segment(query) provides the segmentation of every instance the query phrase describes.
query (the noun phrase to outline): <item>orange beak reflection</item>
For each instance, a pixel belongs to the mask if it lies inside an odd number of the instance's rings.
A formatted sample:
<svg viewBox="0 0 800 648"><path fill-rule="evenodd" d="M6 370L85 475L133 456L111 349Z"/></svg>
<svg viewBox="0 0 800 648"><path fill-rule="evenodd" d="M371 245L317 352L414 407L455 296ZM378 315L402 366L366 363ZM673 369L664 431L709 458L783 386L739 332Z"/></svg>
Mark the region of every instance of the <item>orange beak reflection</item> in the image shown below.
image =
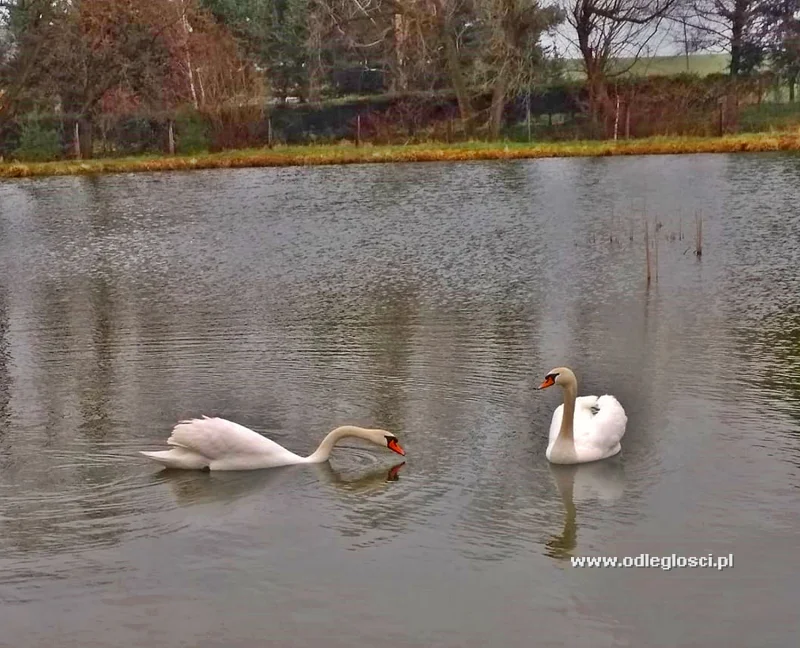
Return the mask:
<svg viewBox="0 0 800 648"><path fill-rule="evenodd" d="M396 439L392 439L388 441L387 446L389 449L405 457L405 452Z"/></svg>
<svg viewBox="0 0 800 648"><path fill-rule="evenodd" d="M544 389L554 385L555 383L555 378L552 376L547 376L537 389Z"/></svg>
<svg viewBox="0 0 800 648"><path fill-rule="evenodd" d="M405 464L405 462L401 462L401 463L392 467L388 472L387 477L387 481L396 481L400 478L398 474L402 468Z"/></svg>

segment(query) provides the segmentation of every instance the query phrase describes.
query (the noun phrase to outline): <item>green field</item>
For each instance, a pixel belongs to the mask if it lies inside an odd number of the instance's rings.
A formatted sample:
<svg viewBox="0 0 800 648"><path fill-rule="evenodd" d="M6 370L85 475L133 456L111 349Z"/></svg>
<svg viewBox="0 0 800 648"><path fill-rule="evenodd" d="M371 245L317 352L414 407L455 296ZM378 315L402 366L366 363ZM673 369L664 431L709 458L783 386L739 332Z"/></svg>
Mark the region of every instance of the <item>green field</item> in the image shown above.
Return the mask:
<svg viewBox="0 0 800 648"><path fill-rule="evenodd" d="M620 59L617 63L616 68L622 70L628 70L626 74L636 76L673 75L683 73L692 73L701 76L717 73L725 73L729 62L729 54L697 54L688 56L661 56L649 58L641 58L635 62L631 59ZM569 59L567 63L567 77L577 80L584 78L582 63L581 59Z"/></svg>

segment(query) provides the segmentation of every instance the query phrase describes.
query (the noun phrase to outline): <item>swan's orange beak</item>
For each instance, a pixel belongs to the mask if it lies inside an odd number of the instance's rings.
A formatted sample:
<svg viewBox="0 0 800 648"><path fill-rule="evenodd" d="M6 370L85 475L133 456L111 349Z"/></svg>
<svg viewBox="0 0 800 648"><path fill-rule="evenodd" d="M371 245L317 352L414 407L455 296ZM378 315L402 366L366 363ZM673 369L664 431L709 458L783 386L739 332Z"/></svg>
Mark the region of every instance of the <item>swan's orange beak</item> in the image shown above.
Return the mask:
<svg viewBox="0 0 800 648"><path fill-rule="evenodd" d="M390 439L387 444L387 447L391 450L405 457L405 452L396 439Z"/></svg>
<svg viewBox="0 0 800 648"><path fill-rule="evenodd" d="M542 390L554 385L555 383L555 379L552 375L548 375L540 385L537 389Z"/></svg>

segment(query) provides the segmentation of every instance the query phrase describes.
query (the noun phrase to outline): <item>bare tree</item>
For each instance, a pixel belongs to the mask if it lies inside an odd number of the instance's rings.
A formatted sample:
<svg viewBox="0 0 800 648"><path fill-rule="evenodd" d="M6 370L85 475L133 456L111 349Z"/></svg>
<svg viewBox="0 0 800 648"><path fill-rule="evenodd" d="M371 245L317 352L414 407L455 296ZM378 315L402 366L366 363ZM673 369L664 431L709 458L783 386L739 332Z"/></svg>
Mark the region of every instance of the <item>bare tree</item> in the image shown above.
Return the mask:
<svg viewBox="0 0 800 648"><path fill-rule="evenodd" d="M713 37L717 36L728 41L730 54L730 75L734 76L751 71L760 63L761 55L758 43L762 34L763 3L759 0L704 0L696 2L697 15L700 19L699 26Z"/></svg>
<svg viewBox="0 0 800 648"><path fill-rule="evenodd" d="M381 68L392 91L405 91L418 85L418 81L431 76L437 57L432 15L437 0L310 0L306 13L304 47L310 97L314 100L320 98L325 80L329 78L331 69L356 68Z"/></svg>
<svg viewBox="0 0 800 648"><path fill-rule="evenodd" d="M773 27L770 40L770 58L773 69L788 86L789 90L789 101L794 103L796 96L796 85L800 78L800 0L778 0L772 3L772 18Z"/></svg>
<svg viewBox="0 0 800 648"><path fill-rule="evenodd" d="M596 128L602 119L613 113L613 106L607 90L609 78L623 74L629 70L648 48L664 20L675 6L677 0L567 0L567 21L574 31L574 40L580 52L587 80L589 111L593 123ZM618 60L627 58L627 65L621 66Z"/></svg>
<svg viewBox="0 0 800 648"><path fill-rule="evenodd" d="M733 77L753 72L767 59L769 52L769 45L775 26L774 16L779 7L785 3L780 0L681 0L680 10L675 12L673 19L681 25L688 35L706 49L729 52L730 56L729 73Z"/></svg>
<svg viewBox="0 0 800 648"><path fill-rule="evenodd" d="M468 133L472 131L474 112L466 76L463 69L459 49L459 42L464 23L464 15L468 14L470 7L465 0L431 0L439 42L444 52L446 67L452 88L456 94L460 115Z"/></svg>
<svg viewBox="0 0 800 648"><path fill-rule="evenodd" d="M490 136L498 138L507 97L520 91L528 91L535 80L543 78L546 67L545 52L540 43L542 34L564 20L562 11L554 6L543 6L536 0L482 0L478 7L478 15L483 28L480 40L483 44L477 65L483 86L491 90L492 97L489 121Z"/></svg>

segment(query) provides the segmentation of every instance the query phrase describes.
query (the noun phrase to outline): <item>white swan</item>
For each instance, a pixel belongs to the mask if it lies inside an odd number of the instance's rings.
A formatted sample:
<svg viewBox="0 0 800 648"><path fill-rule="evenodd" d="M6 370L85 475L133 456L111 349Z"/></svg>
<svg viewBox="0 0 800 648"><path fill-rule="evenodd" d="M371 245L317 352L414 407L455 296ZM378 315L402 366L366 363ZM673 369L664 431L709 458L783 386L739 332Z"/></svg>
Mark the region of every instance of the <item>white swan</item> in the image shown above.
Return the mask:
<svg viewBox="0 0 800 648"><path fill-rule="evenodd" d="M335 444L344 437L358 437L385 447L401 455L406 455L395 435L382 429L372 429L346 425L336 428L325 437L315 452L307 457L297 455L250 429L225 419L202 416L204 418L181 421L173 429L167 443L173 449L162 451L139 451L143 455L169 468L222 471L261 469L288 465L322 463L328 459Z"/></svg>
<svg viewBox="0 0 800 648"><path fill-rule="evenodd" d="M567 367L558 367L548 372L538 389L545 389L554 385L562 386L565 402L554 411L551 423L546 457L550 462L558 464L570 464L583 463L601 460L618 454L621 449L620 442L625 433L627 421L626 413L616 398L610 395L577 397L577 380L574 373Z"/></svg>

